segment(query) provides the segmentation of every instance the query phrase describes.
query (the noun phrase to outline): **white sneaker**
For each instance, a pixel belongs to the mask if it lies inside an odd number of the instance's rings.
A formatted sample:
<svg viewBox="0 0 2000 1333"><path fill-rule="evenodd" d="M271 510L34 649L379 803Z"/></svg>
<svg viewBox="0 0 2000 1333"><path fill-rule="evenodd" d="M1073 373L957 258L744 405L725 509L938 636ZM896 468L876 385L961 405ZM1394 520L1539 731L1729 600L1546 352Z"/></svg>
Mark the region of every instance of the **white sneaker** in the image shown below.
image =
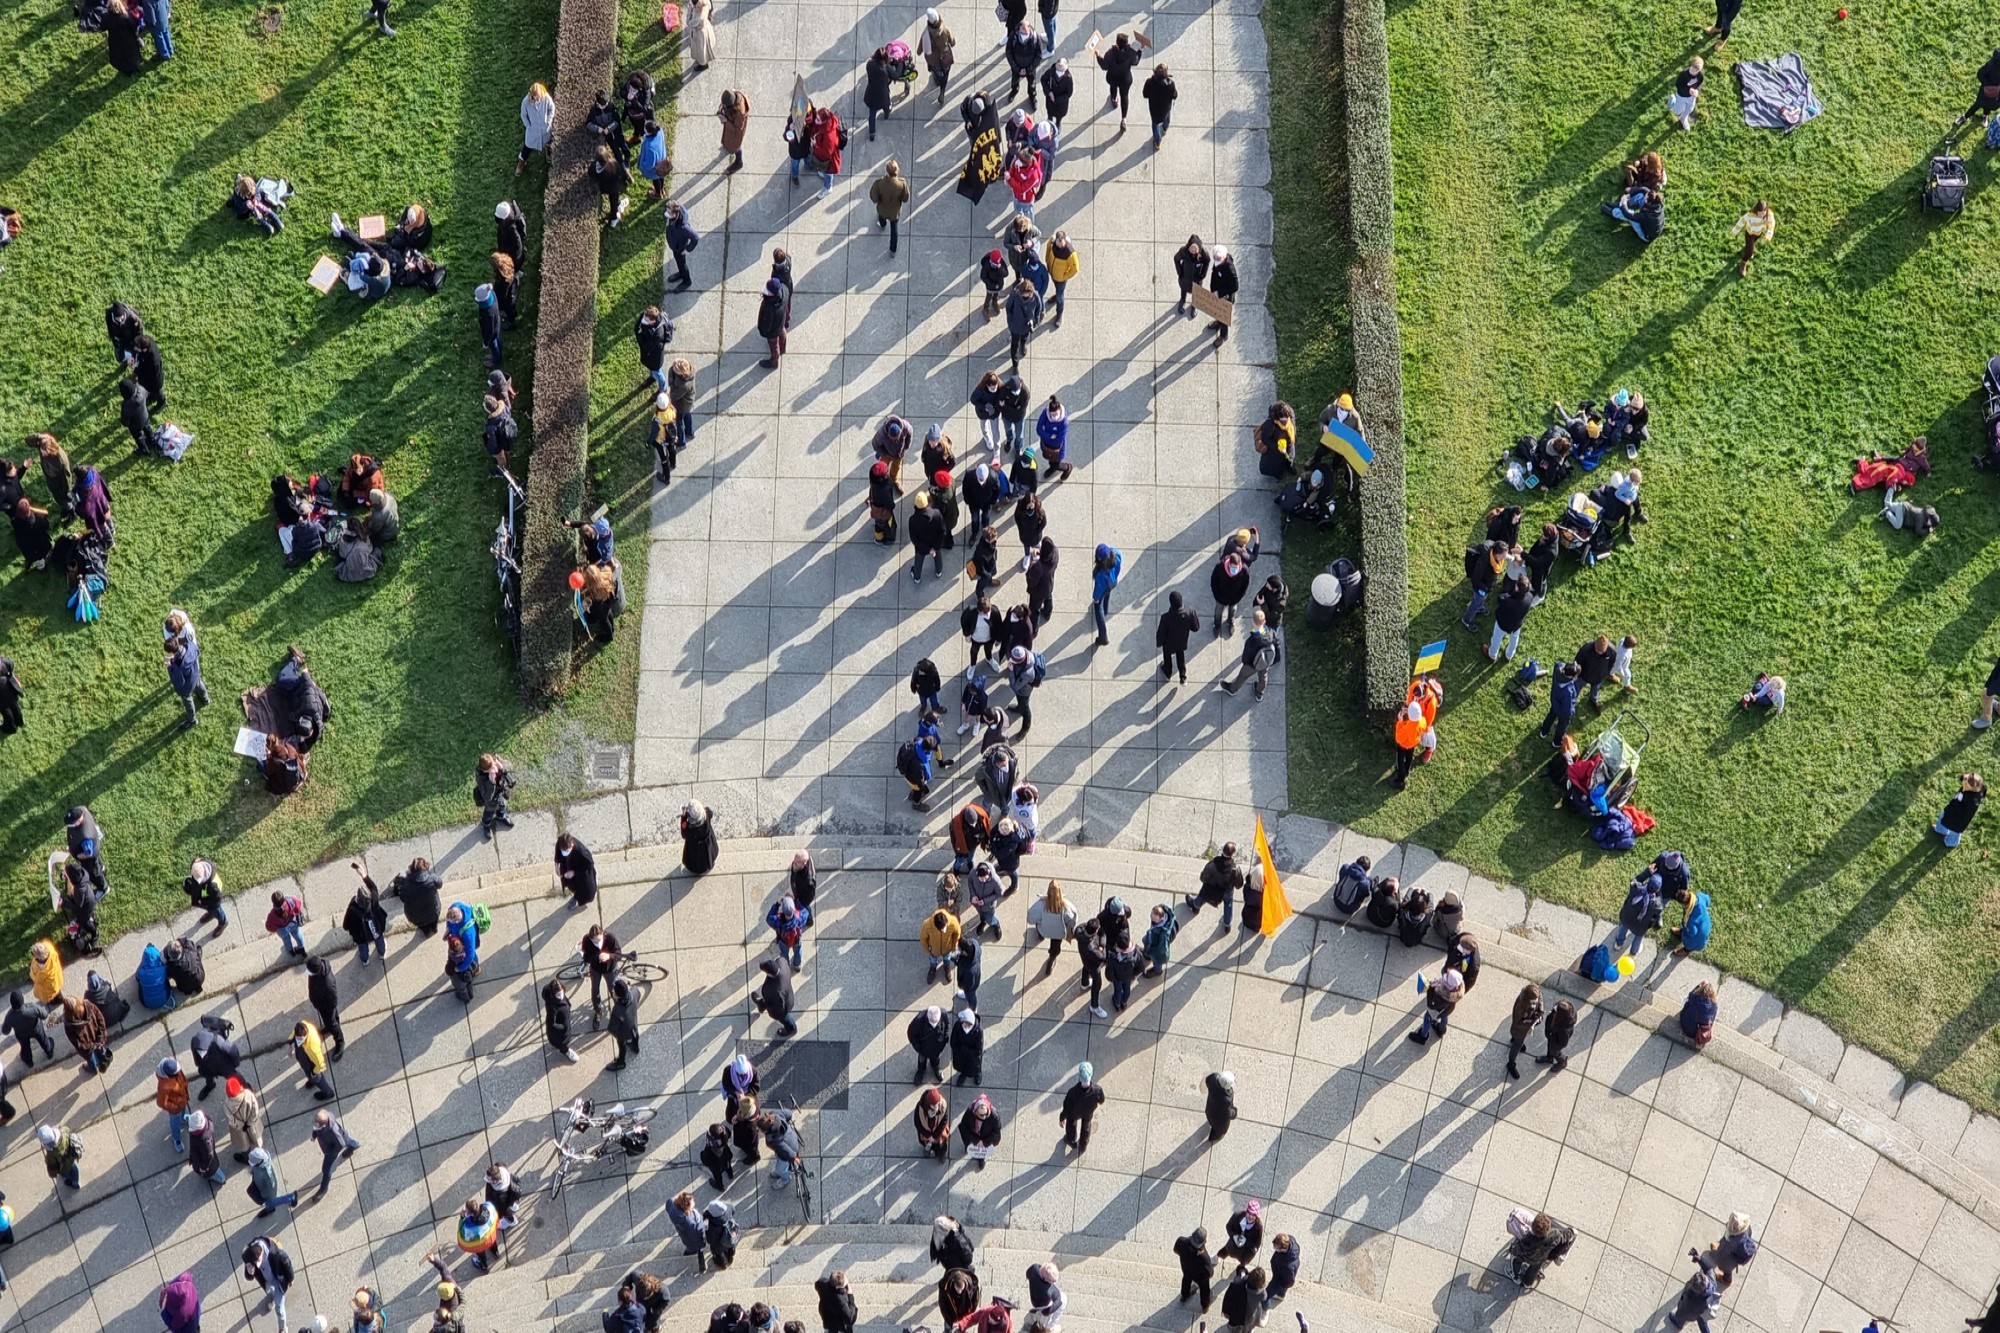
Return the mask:
<svg viewBox="0 0 2000 1333"><path fill-rule="evenodd" d="M331 230L336 235L343 230L343 226L341 218L338 212L334 211L331 215Z"/></svg>
<svg viewBox="0 0 2000 1333"><path fill-rule="evenodd" d="M964 678L968 681L974 680L977 668L976 663L967 667Z"/></svg>
<svg viewBox="0 0 2000 1333"><path fill-rule="evenodd" d="M1098 1018L1108 1018L1108 1013L1104 1009L1093 1006L1088 1009L1092 1015Z"/></svg>
<svg viewBox="0 0 2000 1333"><path fill-rule="evenodd" d="M971 730L971 724L967 722L959 725L956 729L956 734L960 736L966 735Z"/></svg>
<svg viewBox="0 0 2000 1333"><path fill-rule="evenodd" d="M1981 716L1975 716L1971 724L1972 728L1978 730L1983 730L1987 729L1993 725L1991 720Z"/></svg>
<svg viewBox="0 0 2000 1333"><path fill-rule="evenodd" d="M1024 555L1021 564L1021 568L1024 572L1030 567L1032 560L1032 555Z"/></svg>
<svg viewBox="0 0 2000 1333"><path fill-rule="evenodd" d="M578 1063L580 1058L573 1049L565 1052L565 1055L568 1062L573 1064Z"/></svg>

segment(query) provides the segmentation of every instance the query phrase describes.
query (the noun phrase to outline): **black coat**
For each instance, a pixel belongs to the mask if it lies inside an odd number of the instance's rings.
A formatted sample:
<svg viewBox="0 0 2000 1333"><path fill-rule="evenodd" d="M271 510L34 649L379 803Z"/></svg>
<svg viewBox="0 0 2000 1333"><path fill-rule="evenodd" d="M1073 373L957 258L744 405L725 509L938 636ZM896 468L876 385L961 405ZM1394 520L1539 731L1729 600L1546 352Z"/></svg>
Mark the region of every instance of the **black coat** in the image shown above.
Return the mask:
<svg viewBox="0 0 2000 1333"><path fill-rule="evenodd" d="M1498 599L1495 609L1496 620L1499 628L1503 633L1512 633L1521 629L1527 614L1534 604L1533 594L1528 588L1523 587L1515 591L1506 592Z"/></svg>
<svg viewBox="0 0 2000 1333"><path fill-rule="evenodd" d="M948 1018L942 1026L935 1027L928 1022L924 1014L920 1013L912 1019L907 1031L908 1042L923 1060L934 1059L942 1055L951 1044L954 1025Z"/></svg>
<svg viewBox="0 0 2000 1333"><path fill-rule="evenodd" d="M308 961L308 1000L317 1013L324 1019L331 1015L337 1015L339 1006L339 995L330 962L325 957L314 957Z"/></svg>
<svg viewBox="0 0 2000 1333"><path fill-rule="evenodd" d="M1177 96L1177 89L1171 76L1155 73L1146 80L1141 89L1141 94L1147 104L1150 116L1155 123L1166 119Z"/></svg>
<svg viewBox="0 0 2000 1333"><path fill-rule="evenodd" d="M1211 592L1218 604L1227 607L1235 607L1248 592L1251 579L1249 565L1241 565L1234 577L1227 573L1223 562L1219 561L1212 571L1210 582Z"/></svg>
<svg viewBox="0 0 2000 1333"><path fill-rule="evenodd" d="M1047 117L1053 121L1059 121L1067 114L1074 91L1074 77L1052 65L1041 76L1040 82L1046 101Z"/></svg>
<svg viewBox="0 0 2000 1333"><path fill-rule="evenodd" d="M767 293L761 298L757 316L757 331L759 336L768 339L775 338L784 331L787 300L784 291L776 293Z"/></svg>
<svg viewBox="0 0 2000 1333"><path fill-rule="evenodd" d="M1206 1096L1204 1115L1212 1129L1224 1129L1238 1116L1232 1089L1224 1086L1216 1074L1212 1073L1205 1078Z"/></svg>
<svg viewBox="0 0 2000 1333"><path fill-rule="evenodd" d="M650 371L660 369L664 362L665 352L672 339L673 331L671 323L663 315L658 321L649 321L642 312L634 324L634 337L637 344L642 365Z"/></svg>
<svg viewBox="0 0 2000 1333"><path fill-rule="evenodd" d="M879 55L869 57L864 69L865 86L862 106L880 112L889 111L891 104L891 85L886 61Z"/></svg>
<svg viewBox="0 0 2000 1333"><path fill-rule="evenodd" d="M759 992L765 1014L775 1020L781 1020L790 1014L795 1002L791 967L784 958L765 960L759 967L764 975Z"/></svg>
<svg viewBox="0 0 2000 1333"><path fill-rule="evenodd" d="M1615 646L1608 646L1602 651L1596 649L1594 640L1583 645L1576 654L1575 661L1581 669L1580 683L1585 687L1602 684L1609 679L1616 652Z"/></svg>
<svg viewBox="0 0 2000 1333"><path fill-rule="evenodd" d="M951 1026L949 1043L954 1071L976 1080L981 1079L983 1066L984 1036L983 1028L976 1025L969 1033L961 1023L955 1022Z"/></svg>
<svg viewBox="0 0 2000 1333"><path fill-rule="evenodd" d="M815 1287L818 1297L818 1310L824 1328L830 1331L853 1329L858 1319L858 1308L851 1291L835 1287L831 1278L823 1278L816 1281Z"/></svg>
<svg viewBox="0 0 2000 1333"><path fill-rule="evenodd" d="M1210 290L1217 296L1227 300L1234 300L1240 288L1239 277L1233 257L1214 264L1209 278Z"/></svg>
<svg viewBox="0 0 2000 1333"><path fill-rule="evenodd" d="M1185 607L1177 611L1171 609L1161 615L1156 632L1156 645L1165 653L1174 654L1186 652L1190 636L1200 631L1199 613Z"/></svg>
<svg viewBox="0 0 2000 1333"><path fill-rule="evenodd" d="M1206 1234L1200 1229L1190 1235L1179 1238L1174 1243L1173 1250L1179 1261L1181 1271L1184 1277L1198 1283L1208 1283L1213 1277L1217 1267L1216 1259L1206 1250Z"/></svg>
<svg viewBox="0 0 2000 1333"><path fill-rule="evenodd" d="M571 1007L569 999L558 983L552 980L542 990L544 1031L549 1042L561 1049L567 1049L571 1032Z"/></svg>
<svg viewBox="0 0 2000 1333"><path fill-rule="evenodd" d="M164 397L164 371L163 360L158 346L156 342L135 348L135 360L132 371L134 377L141 386L147 390L150 397L156 399Z"/></svg>
<svg viewBox="0 0 2000 1333"><path fill-rule="evenodd" d="M1072 1124L1088 1125L1097 1109L1105 1103L1106 1095L1100 1084L1078 1082L1070 1087L1065 1095L1058 1122L1066 1127Z"/></svg>
<svg viewBox="0 0 2000 1333"><path fill-rule="evenodd" d="M1112 46L1100 53L1097 59L1100 67L1105 73L1107 84L1113 88L1130 88L1133 72L1141 57L1140 49L1128 43L1115 42Z"/></svg>
<svg viewBox="0 0 2000 1333"><path fill-rule="evenodd" d="M1201 284L1208 275L1211 260L1205 248L1198 255L1190 254L1188 248L1184 246L1173 255L1173 262L1177 277L1184 288Z"/></svg>
<svg viewBox="0 0 2000 1333"><path fill-rule="evenodd" d="M374 894L364 887L365 898L350 899L343 916L342 927L358 945L382 935L387 923L387 915Z"/></svg>
<svg viewBox="0 0 2000 1333"><path fill-rule="evenodd" d="M582 842L578 841L567 851L557 851L556 866L564 887L576 902L586 904L593 902L597 894L598 882L593 855Z"/></svg>
<svg viewBox="0 0 2000 1333"><path fill-rule="evenodd" d="M112 66L120 72L128 75L137 74L142 67L143 56L137 20L129 14L122 14L106 9L102 21L108 44L108 58Z"/></svg>
<svg viewBox="0 0 2000 1333"><path fill-rule="evenodd" d="M442 881L434 871L407 871L391 882L391 895L400 898L406 917L411 923L427 933L435 929L441 918L441 901Z"/></svg>
<svg viewBox="0 0 2000 1333"><path fill-rule="evenodd" d="M919 552L941 551L945 547L949 534L944 517L933 506L912 511L908 523L908 532L911 545Z"/></svg>
<svg viewBox="0 0 2000 1333"><path fill-rule="evenodd" d="M622 995L615 994L608 1023L608 1030L628 1043L636 1043L639 1037L638 1017L637 1012L639 1000L637 991L628 985Z"/></svg>
<svg viewBox="0 0 2000 1333"><path fill-rule="evenodd" d="M959 1124L959 1133L962 1141L968 1146L977 1143L991 1147L1000 1145L1002 1133L1002 1122L996 1109L985 1117L983 1124L975 1121L973 1110L968 1109L961 1118Z"/></svg>

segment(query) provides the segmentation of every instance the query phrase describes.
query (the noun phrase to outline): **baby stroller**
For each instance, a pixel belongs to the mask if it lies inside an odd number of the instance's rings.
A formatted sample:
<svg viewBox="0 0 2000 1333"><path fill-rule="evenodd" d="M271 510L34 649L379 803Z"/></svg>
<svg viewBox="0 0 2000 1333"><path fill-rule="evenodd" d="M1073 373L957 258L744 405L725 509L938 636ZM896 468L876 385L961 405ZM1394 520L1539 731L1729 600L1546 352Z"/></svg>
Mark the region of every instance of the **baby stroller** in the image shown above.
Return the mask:
<svg viewBox="0 0 2000 1333"><path fill-rule="evenodd" d="M1345 557L1337 557L1312 581L1306 619L1309 628L1328 628L1341 614L1360 608L1365 580L1362 571Z"/></svg>
<svg viewBox="0 0 2000 1333"><path fill-rule="evenodd" d="M1282 532L1296 518L1315 522L1319 531L1325 531L1333 525L1335 501L1324 469L1315 468L1308 474L1298 475L1275 495L1274 502L1281 512L1280 528Z"/></svg>
<svg viewBox="0 0 2000 1333"><path fill-rule="evenodd" d="M1615 534L1611 525L1601 521L1599 506L1581 491L1573 494L1569 505L1557 519L1558 537L1562 551L1578 554L1587 566L1594 565L1597 559L1610 552L1615 541Z"/></svg>
<svg viewBox="0 0 2000 1333"><path fill-rule="evenodd" d="M887 60L887 72L892 84L901 84L901 95L907 97L918 77L917 64L912 50L907 42L898 39L887 43L883 49Z"/></svg>
<svg viewBox="0 0 2000 1333"><path fill-rule="evenodd" d="M1920 206L1925 210L1955 213L1963 210L1969 178L1963 158L1954 155L1942 154L1932 158L1926 181L1920 196Z"/></svg>
<svg viewBox="0 0 2000 1333"><path fill-rule="evenodd" d="M1635 791L1641 758L1650 740L1650 729L1636 714L1621 712L1569 768L1564 795L1565 807L1578 814L1591 815L1618 809L1631 800Z"/></svg>

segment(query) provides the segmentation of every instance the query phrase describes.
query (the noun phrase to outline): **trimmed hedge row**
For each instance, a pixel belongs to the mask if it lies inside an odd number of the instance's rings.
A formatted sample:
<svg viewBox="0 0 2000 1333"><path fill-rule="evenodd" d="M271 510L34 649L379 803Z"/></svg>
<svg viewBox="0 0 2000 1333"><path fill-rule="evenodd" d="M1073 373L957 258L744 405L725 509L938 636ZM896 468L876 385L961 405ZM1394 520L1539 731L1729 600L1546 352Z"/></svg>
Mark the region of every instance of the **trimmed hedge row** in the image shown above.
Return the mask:
<svg viewBox="0 0 2000 1333"><path fill-rule="evenodd" d="M522 694L532 700L559 697L570 685L575 638L568 575L576 560L575 538L561 521L582 511L586 494L591 369L594 363L600 235L597 194L587 174L594 140L582 128L594 89L614 87L619 18L618 0L562 0L553 84L558 109L549 153L532 392L532 450L526 487L522 572L522 624L519 677Z"/></svg>
<svg viewBox="0 0 2000 1333"><path fill-rule="evenodd" d="M1347 141L1350 237L1354 255L1349 270L1349 299L1355 369L1355 392L1376 457L1361 485L1361 562L1368 581L1363 613L1365 691L1370 708L1391 710L1403 701L1412 659L1408 639L1409 597L1400 334L1395 302L1393 180L1391 148L1388 44L1384 0L1346 0L1342 29Z"/></svg>

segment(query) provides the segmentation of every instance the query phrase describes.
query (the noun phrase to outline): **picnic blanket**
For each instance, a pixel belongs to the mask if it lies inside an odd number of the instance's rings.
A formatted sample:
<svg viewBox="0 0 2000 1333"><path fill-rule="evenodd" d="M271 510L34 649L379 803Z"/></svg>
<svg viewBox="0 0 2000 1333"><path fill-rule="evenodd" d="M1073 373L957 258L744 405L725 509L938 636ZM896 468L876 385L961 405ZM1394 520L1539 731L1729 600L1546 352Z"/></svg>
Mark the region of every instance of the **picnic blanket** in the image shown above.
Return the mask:
<svg viewBox="0 0 2000 1333"><path fill-rule="evenodd" d="M288 738L298 735L301 716L310 715L322 723L330 712L326 697L316 683L308 679L301 690L288 690L278 685L260 686L244 692L240 699L247 725L261 732Z"/></svg>
<svg viewBox="0 0 2000 1333"><path fill-rule="evenodd" d="M1740 61L1733 67L1740 86L1744 119L1748 125L1787 132L1820 115L1823 107L1814 94L1800 56L1796 53L1787 53L1773 61Z"/></svg>

